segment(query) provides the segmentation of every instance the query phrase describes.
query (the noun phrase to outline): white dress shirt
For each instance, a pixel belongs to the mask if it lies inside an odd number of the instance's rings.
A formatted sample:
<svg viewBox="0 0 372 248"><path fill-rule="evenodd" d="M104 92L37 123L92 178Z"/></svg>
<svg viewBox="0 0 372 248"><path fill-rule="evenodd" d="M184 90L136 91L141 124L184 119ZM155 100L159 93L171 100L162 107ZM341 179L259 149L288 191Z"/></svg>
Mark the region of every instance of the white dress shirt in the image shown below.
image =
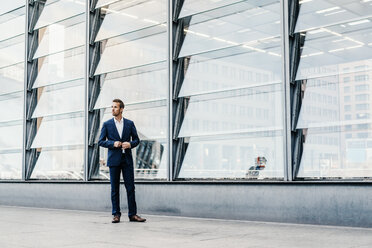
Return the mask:
<svg viewBox="0 0 372 248"><path fill-rule="evenodd" d="M123 118L119 121L115 118L114 117L115 124L121 140L122 136L122 134L124 126L124 118ZM125 153L125 149L122 149L122 153Z"/></svg>

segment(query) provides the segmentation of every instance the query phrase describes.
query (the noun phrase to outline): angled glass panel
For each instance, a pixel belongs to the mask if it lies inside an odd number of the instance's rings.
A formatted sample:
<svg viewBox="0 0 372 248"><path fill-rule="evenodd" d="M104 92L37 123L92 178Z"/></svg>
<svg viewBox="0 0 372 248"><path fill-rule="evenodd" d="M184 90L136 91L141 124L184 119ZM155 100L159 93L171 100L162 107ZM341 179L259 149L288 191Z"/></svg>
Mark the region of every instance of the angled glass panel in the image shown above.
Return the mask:
<svg viewBox="0 0 372 248"><path fill-rule="evenodd" d="M363 124L362 126L354 125L350 126L347 130L343 129L315 129L309 128L306 132L306 141L304 144L304 148L298 177L309 178L363 178L372 176L372 156L371 152L372 144L371 136L372 138L371 124Z"/></svg>
<svg viewBox="0 0 372 248"><path fill-rule="evenodd" d="M370 177L369 147L370 133L372 120L370 107L371 103L370 97L371 91L370 86L372 73L372 35L371 2L350 0L340 1L332 1L301 1L302 3L296 28L297 32L304 31L305 40L296 77L297 80L302 80L302 88L304 96L296 129L302 129L304 136L303 152L298 177L305 178L343 178Z"/></svg>
<svg viewBox="0 0 372 248"><path fill-rule="evenodd" d="M113 99L118 98L123 100L125 104L124 117L134 121L141 141L138 147L132 150L136 178L159 179L166 178L167 159L166 134L168 129L166 99L168 95L168 79L166 69L168 43L167 34L167 0L150 0L117 1L99 0L96 6L105 17L96 38L96 42L102 42L102 51L100 60L94 75L100 75L101 89L94 108L101 109L100 129L104 121L112 118L110 107ZM109 170L105 165L107 157L107 149L100 147L100 167L97 175L92 176L96 179L109 179ZM98 142L99 132L94 142Z"/></svg>
<svg viewBox="0 0 372 248"><path fill-rule="evenodd" d="M179 97L213 92L218 91L249 87L256 87L262 85L277 84L281 82L281 55L280 47L266 49L250 47L236 47L233 49L227 49L221 57L213 58L216 53L211 53L194 56L192 56L183 82ZM273 41L274 45L278 41ZM231 56L226 56L227 53Z"/></svg>
<svg viewBox="0 0 372 248"><path fill-rule="evenodd" d="M76 82L72 82L68 84L62 85L57 85L60 87L49 87L43 90L39 99L36 107L33 113L32 118L68 113L83 111L84 109L84 82L85 81L81 80Z"/></svg>
<svg viewBox="0 0 372 248"><path fill-rule="evenodd" d="M55 1L49 4L48 5L48 0L41 14L35 27L35 30L63 20L76 16L85 12L85 5L86 1L82 0L58 0L60 1Z"/></svg>
<svg viewBox="0 0 372 248"><path fill-rule="evenodd" d="M24 7L19 9L11 12L4 15L0 16L0 30L3 32L0 32L0 41L2 41L25 33L25 11Z"/></svg>
<svg viewBox="0 0 372 248"><path fill-rule="evenodd" d="M25 46L24 45L24 35L22 35L9 41L9 40L0 43L0 68L1 68L17 64L24 61L24 55L25 57L24 50Z"/></svg>
<svg viewBox="0 0 372 248"><path fill-rule="evenodd" d="M4 95L0 97L0 110L1 108L0 122L7 122L11 121L20 120L23 118L23 96L22 92L18 92L16 93Z"/></svg>
<svg viewBox="0 0 372 248"><path fill-rule="evenodd" d="M24 80L24 76L25 38L24 34L25 26L25 1L13 0L15 1L6 1L1 4L0 9L0 104L0 179L22 179L22 155L23 133L23 125L22 125L24 97L23 98Z"/></svg>
<svg viewBox="0 0 372 248"><path fill-rule="evenodd" d="M239 179L253 179L276 178L281 178L284 176L283 171L283 153L283 139L282 132L274 132L258 133L247 135L241 134L231 137L228 135L199 138L190 138L189 144L184 159L179 176L179 178L210 178L223 179L230 178ZM265 158L265 166L258 169L256 164L257 158Z"/></svg>
<svg viewBox="0 0 372 248"><path fill-rule="evenodd" d="M163 44L167 44L167 38L166 33L162 33L155 35L118 44L115 44L111 46L108 44L103 52L101 59L95 72L95 75L136 67L142 66L150 64L158 63L166 60L167 56L166 49L168 48Z"/></svg>
<svg viewBox="0 0 372 248"><path fill-rule="evenodd" d="M372 122L371 115L372 99L370 96L372 92L372 71L362 71L362 72L343 74L321 78L307 80L306 88L297 125L297 129L321 127L334 126L342 126L346 125L368 123ZM358 67L358 64L353 65Z"/></svg>
<svg viewBox="0 0 372 248"><path fill-rule="evenodd" d="M166 14L167 6L167 2L163 0L150 0L146 1L138 1L133 3L133 1L128 2L126 1L118 1L112 4L105 8L100 9L106 12L106 15L103 21L102 25L96 38L96 42L97 41L113 37L145 28L162 24L165 32L166 26L165 24L167 16Z"/></svg>
<svg viewBox="0 0 372 248"><path fill-rule="evenodd" d="M81 113L68 116L64 116L64 119L52 118L44 118L42 119L35 138L33 141L31 148L56 147L67 147L79 145L83 145L84 141L84 119Z"/></svg>
<svg viewBox="0 0 372 248"><path fill-rule="evenodd" d="M212 0L199 1L197 0L185 0L182 7L181 14L180 12L179 18L181 18L192 15L202 12L221 7L231 4L239 2L244 2L246 1L238 0L216 0L218 1Z"/></svg>
<svg viewBox="0 0 372 248"><path fill-rule="evenodd" d="M122 0L98 0L96 6L96 8L102 7L107 5L115 3L120 1ZM135 2L139 2L141 0L134 0L129 3Z"/></svg>
<svg viewBox="0 0 372 248"><path fill-rule="evenodd" d="M14 0L10 1L3 1L3 2L0 7L0 15L11 11L21 7L25 5L25 1L23 0Z"/></svg>
<svg viewBox="0 0 372 248"><path fill-rule="evenodd" d="M244 89L246 90L232 92L232 97L226 94L216 95L211 95L212 99L202 100L193 100L196 98L191 98L187 111L180 130L179 137L184 137L208 135L215 135L227 133L237 133L270 131L281 130L283 125L282 92L279 85L265 88Z"/></svg>
<svg viewBox="0 0 372 248"><path fill-rule="evenodd" d="M6 123L1 123L0 130L0 152L2 153L9 152L15 150L19 150L19 152L22 148L23 127L21 122L19 120L18 122Z"/></svg>
<svg viewBox="0 0 372 248"><path fill-rule="evenodd" d="M0 69L0 95L6 94L19 91L22 91L24 87L24 64L22 61L22 63Z"/></svg>
<svg viewBox="0 0 372 248"><path fill-rule="evenodd" d="M56 53L84 45L85 39L85 23L81 22L68 27L58 24L53 24L47 27L45 32L35 54L33 58L35 59L43 56L51 54Z"/></svg>
<svg viewBox="0 0 372 248"><path fill-rule="evenodd" d="M326 28L321 28L307 33L305 43L301 57L300 63L296 78L297 80L339 74L347 72L355 71L353 66L349 71L342 71L341 68L345 68L349 62L362 62L366 64L370 64L372 51L372 18L368 18L368 22L354 25L344 29L338 26L334 26Z"/></svg>
<svg viewBox="0 0 372 248"><path fill-rule="evenodd" d="M233 178L248 179L283 178L284 172L283 125L283 106L281 42L280 31L280 1L269 1L185 1L180 17L191 15L190 25L184 29L186 36L180 51L179 58L184 58L185 66L185 76L178 96L189 99L178 136L184 138L186 151L178 178L214 178L218 179Z"/></svg>
<svg viewBox="0 0 372 248"><path fill-rule="evenodd" d="M80 48L74 49L71 54L71 51L54 54L46 57L41 66L40 70L34 83L33 88L36 88L44 86L66 82L84 78L84 68L85 55L83 52L83 47Z"/></svg>
<svg viewBox="0 0 372 248"><path fill-rule="evenodd" d="M13 153L0 153L0 162L1 160L0 167L0 179L21 179L22 177L22 172L21 168L22 162L22 153L20 152L15 152Z"/></svg>
<svg viewBox="0 0 372 248"><path fill-rule="evenodd" d="M249 45L250 43L263 42L267 39L271 39L280 35L280 5L278 0L274 3L259 7L254 6L243 3L238 3L232 6L235 8L227 15L224 7L221 10L221 16L204 18L208 13L201 14L203 17L193 16L189 27L185 29L186 36L181 49L179 57L183 57L200 53L244 44ZM228 8L233 8L230 5Z"/></svg>
<svg viewBox="0 0 372 248"><path fill-rule="evenodd" d="M84 45L86 40L85 6L88 1L78 0L47 1L34 30L38 30L39 38L38 46L33 58L38 60L38 74L32 87L38 91L38 100L31 118L37 119L38 129L31 146L41 152L32 174L30 178L43 179L82 179L83 170L82 163L84 156L83 150L84 138L84 119L83 115L84 105L84 99L85 49ZM73 157L75 161L69 160Z"/></svg>
<svg viewBox="0 0 372 248"><path fill-rule="evenodd" d="M299 32L321 27L325 27L331 25L340 23L351 22L371 16L372 10L372 6L370 0L341 0L343 1L335 0L304 0L299 2L301 5L300 10L299 17L297 21L295 32Z"/></svg>
<svg viewBox="0 0 372 248"><path fill-rule="evenodd" d="M39 156L31 177L31 179L61 179L80 180L84 180L84 149L81 147L73 149L53 150L42 150Z"/></svg>
<svg viewBox="0 0 372 248"><path fill-rule="evenodd" d="M101 89L100 94L95 105L95 109L111 107L111 101L116 98L125 99L126 103L129 104L153 101L164 99L166 98L168 85L167 84L168 80L167 77L166 70L159 70L132 75L128 76L110 79L106 79Z"/></svg>

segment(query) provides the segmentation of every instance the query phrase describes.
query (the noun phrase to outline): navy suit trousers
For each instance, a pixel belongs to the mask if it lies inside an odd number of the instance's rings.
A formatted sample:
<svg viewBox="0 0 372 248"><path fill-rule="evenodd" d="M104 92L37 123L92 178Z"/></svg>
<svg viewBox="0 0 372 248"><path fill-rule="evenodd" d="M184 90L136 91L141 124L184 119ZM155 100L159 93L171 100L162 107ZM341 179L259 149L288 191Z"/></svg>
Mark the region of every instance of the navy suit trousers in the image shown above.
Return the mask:
<svg viewBox="0 0 372 248"><path fill-rule="evenodd" d="M122 171L122 173L127 194L128 210L128 215L129 217L137 214L137 208L135 198L134 172L133 165L126 162L124 154L122 154L120 166L112 166L109 168L110 172L111 193L112 211L112 215L117 215L121 216L120 207L120 175Z"/></svg>

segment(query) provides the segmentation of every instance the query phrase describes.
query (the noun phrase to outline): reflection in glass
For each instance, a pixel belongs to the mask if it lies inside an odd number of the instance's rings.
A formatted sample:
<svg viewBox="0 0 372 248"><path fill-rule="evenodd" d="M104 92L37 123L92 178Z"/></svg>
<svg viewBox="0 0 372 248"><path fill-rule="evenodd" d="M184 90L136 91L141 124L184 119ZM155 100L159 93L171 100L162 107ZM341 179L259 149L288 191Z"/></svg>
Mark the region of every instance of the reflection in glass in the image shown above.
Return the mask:
<svg viewBox="0 0 372 248"><path fill-rule="evenodd" d="M343 129L327 128L326 131L317 129L308 129L306 133L306 143L305 143L298 177L324 178L325 177L350 178L355 177L372 177L372 155L371 151L372 145L372 140L371 123L360 125L354 125L350 128L346 127Z"/></svg>
<svg viewBox="0 0 372 248"><path fill-rule="evenodd" d="M65 20L78 15L84 13L85 9L85 0L72 0L74 1L68 0L69 1L63 0L53 1L50 5L48 0L41 14L35 27L35 29L39 29L48 25Z"/></svg>
<svg viewBox="0 0 372 248"><path fill-rule="evenodd" d="M0 153L0 162L1 160L0 167L0 179L21 179L22 175L21 176L22 170L21 171L22 159L22 154L21 152L18 152L14 153Z"/></svg>
<svg viewBox="0 0 372 248"><path fill-rule="evenodd" d="M179 18L183 18L183 17L192 15L205 11L228 5L233 3L240 2L244 2L241 0L225 0L221 1L209 0L200 1L196 0L185 0L183 4L181 12Z"/></svg>
<svg viewBox="0 0 372 248"><path fill-rule="evenodd" d="M3 14L11 11L21 7L25 5L25 1L23 0L13 0L11 1L4 1L0 6L0 15L4 15Z"/></svg>
<svg viewBox="0 0 372 248"><path fill-rule="evenodd" d="M0 95L6 94L19 91L22 91L24 86L24 74L23 76L24 68L24 64L22 61L22 63L11 66L6 67L0 69L0 80L1 84L0 91Z"/></svg>
<svg viewBox="0 0 372 248"><path fill-rule="evenodd" d="M212 138L191 138L187 150L180 173L179 178L214 178L218 179L231 178L251 179L277 178L283 177L283 151L282 147L283 141L283 137L281 132L269 132L265 134L261 132L247 137L243 134L239 134L239 136L231 137L227 135L219 136L215 136ZM265 168L255 173L250 173L257 157L264 157L267 161Z"/></svg>
<svg viewBox="0 0 372 248"><path fill-rule="evenodd" d="M372 46L371 42L372 38L372 18L369 18L367 23L362 23L358 25L354 25L343 28L340 25L317 29L307 33L298 71L296 78L297 80L309 78L322 77L330 75L334 75L361 70L360 68L353 66L347 69L349 62L358 62L360 67L362 62L366 66L371 65L371 60Z"/></svg>
<svg viewBox="0 0 372 248"><path fill-rule="evenodd" d="M136 67L154 63L158 63L166 60L166 51L167 47L163 44L167 44L167 38L166 33L161 33L155 35L139 39L117 44L110 45L108 43L102 55L101 59L95 72L95 75Z"/></svg>
<svg viewBox="0 0 372 248"><path fill-rule="evenodd" d="M25 38L24 34L25 28L25 1L14 0L2 2L0 6L0 101L0 179L22 179L22 158L23 128L22 122L23 116L23 104L24 74Z"/></svg>
<svg viewBox="0 0 372 248"><path fill-rule="evenodd" d="M246 90L249 94L233 97L218 97L218 99L190 102L178 137L185 137L216 134L235 133L281 130L283 122L283 111L281 105L282 95L282 91L267 92L268 89L263 90L259 88L251 90Z"/></svg>
<svg viewBox="0 0 372 248"><path fill-rule="evenodd" d="M16 122L5 123L1 123L0 130L1 135L0 138L0 153L4 153L9 152L15 150L19 150L20 153L21 148L23 133L23 127L20 120Z"/></svg>
<svg viewBox="0 0 372 248"><path fill-rule="evenodd" d="M0 68L1 68L13 65L20 63L24 61L24 35L21 35L11 40L10 44L9 45L9 40L4 41L2 45L0 42Z"/></svg>
<svg viewBox="0 0 372 248"><path fill-rule="evenodd" d="M85 94L84 88L85 60L86 55L84 46L86 38L85 7L86 1L79 0L69 1L59 0L61 1L47 1L41 15L36 24L34 30L38 32L39 38L38 46L32 58L38 62L38 73L32 88L37 91L38 100L31 117L37 120L37 131L31 145L37 151L38 157L31 175L31 179L60 179L83 180L84 164L84 119L83 115Z"/></svg>
<svg viewBox="0 0 372 248"><path fill-rule="evenodd" d="M31 179L62 179L83 180L84 176L83 174L84 158L84 153L83 146L75 149L57 150L42 150L38 158L34 171L33 171Z"/></svg>
<svg viewBox="0 0 372 248"><path fill-rule="evenodd" d="M64 119L49 118L44 118L41 122L40 126L31 147L33 148L52 147L70 146L77 145L82 145L84 137L84 117L74 117L71 115Z"/></svg>
<svg viewBox="0 0 372 248"><path fill-rule="evenodd" d="M63 84L64 88L56 87L50 87L42 92L41 96L35 109L33 113L32 118L42 117L45 116L76 112L83 111L84 107L84 97L82 97L84 94L84 89L83 80L82 80L78 82L74 82L73 81L74 85L64 85Z"/></svg>
<svg viewBox="0 0 372 248"><path fill-rule="evenodd" d="M167 2L163 0L149 0L145 1L137 1L136 3L124 1L118 1L100 9L106 13L106 15L96 38L96 41L98 41L114 37L123 34L154 26L161 24L165 27L166 18Z"/></svg>
<svg viewBox="0 0 372 248"><path fill-rule="evenodd" d="M37 58L48 55L84 45L85 39L85 23L79 21L79 23L66 27L60 24L53 24L47 27L45 32L34 56L34 59ZM83 15L78 17L84 17Z"/></svg>
<svg viewBox="0 0 372 248"><path fill-rule="evenodd" d="M220 9L200 14L192 17L190 26L184 30L187 34L181 49L179 57L183 57L200 53L244 44L249 47L254 46L255 42L264 43L266 39L271 39L280 35L280 6L278 0L274 3L257 7L252 5L248 5L244 3L239 3ZM226 13L226 9L231 12Z"/></svg>
<svg viewBox="0 0 372 248"><path fill-rule="evenodd" d="M84 72L85 54L80 52L81 48L77 48L68 52L64 52L51 55L46 57L41 66L40 70L34 83L32 88L38 88L44 86L65 82L80 79L84 77Z"/></svg>
<svg viewBox="0 0 372 248"><path fill-rule="evenodd" d="M215 52L191 57L182 86L179 97L224 90L228 90L249 87L254 87L278 83L281 81L281 64L280 47L271 48L266 50L262 49L258 51L253 50L242 47L236 47L233 49L227 49L224 53L217 56ZM274 45L277 42L271 41Z"/></svg>
<svg viewBox="0 0 372 248"><path fill-rule="evenodd" d="M191 15L190 25L184 28L185 38L181 48L179 58L183 58L185 63L185 76L178 96L187 99L187 108L178 134L178 138L184 138L186 150L178 178L230 178L251 179L280 178L284 177L283 120L282 60L281 55L280 18L280 1L197 1L189 0L184 3L180 17Z"/></svg>
<svg viewBox="0 0 372 248"><path fill-rule="evenodd" d="M370 15L372 6L368 1L316 1L302 1L299 17L296 26L296 30L306 37L296 78L298 80L307 79L302 82L303 100L296 129L302 129L305 139L298 177L305 178L339 178L372 177L372 167L370 150L372 146L371 131L371 104L372 50L372 24Z"/></svg>
<svg viewBox="0 0 372 248"><path fill-rule="evenodd" d="M370 16L372 12L372 6L368 0L354 0L338 1L326 0L328 1L320 0L312 0L310 1L300 1L301 5L300 12L296 27L295 32L298 32L306 30L311 30L315 28L341 23L349 24L346 22L354 23L354 21L366 17Z"/></svg>

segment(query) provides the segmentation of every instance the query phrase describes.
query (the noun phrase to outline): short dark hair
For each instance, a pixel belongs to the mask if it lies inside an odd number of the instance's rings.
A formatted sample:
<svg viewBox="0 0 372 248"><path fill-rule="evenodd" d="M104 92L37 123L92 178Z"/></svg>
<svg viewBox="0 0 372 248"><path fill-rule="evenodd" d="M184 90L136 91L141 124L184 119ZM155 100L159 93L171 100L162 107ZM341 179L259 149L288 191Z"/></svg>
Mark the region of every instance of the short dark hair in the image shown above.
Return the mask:
<svg viewBox="0 0 372 248"><path fill-rule="evenodd" d="M125 106L122 100L120 99L115 99L112 101L120 104L120 108L124 108Z"/></svg>

